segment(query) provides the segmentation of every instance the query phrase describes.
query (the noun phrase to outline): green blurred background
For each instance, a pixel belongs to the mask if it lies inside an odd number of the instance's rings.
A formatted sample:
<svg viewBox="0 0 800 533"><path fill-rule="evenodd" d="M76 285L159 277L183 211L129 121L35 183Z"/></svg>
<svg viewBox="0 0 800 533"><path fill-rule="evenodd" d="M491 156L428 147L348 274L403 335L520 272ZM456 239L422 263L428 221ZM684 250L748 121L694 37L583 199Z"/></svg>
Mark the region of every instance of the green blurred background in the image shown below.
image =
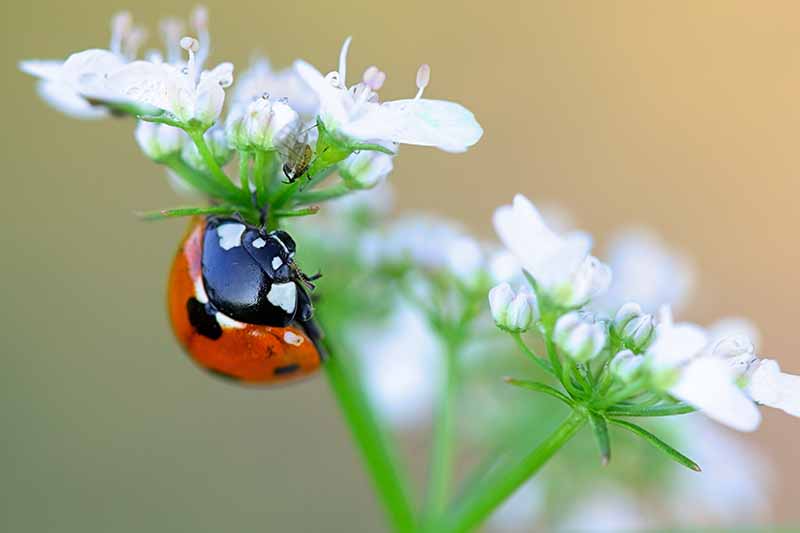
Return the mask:
<svg viewBox="0 0 800 533"><path fill-rule="evenodd" d="M412 95L417 64L427 61L433 67L428 96L458 100L473 109L486 131L483 141L466 155L452 156L426 149L404 148L393 177L401 208L427 209L462 220L479 235L491 237L491 210L519 190L537 201L562 204L601 240L617 227L645 222L696 259L700 286L689 318L707 323L717 317L742 313L758 323L764 334L764 353L779 358L785 370L800 373L798 330L800 152L796 133L800 127L800 4L793 2L373 2L246 2L210 0L214 60L233 60L241 71L255 46L281 67L300 55L325 70L333 69L342 39L352 33L351 68L354 73L373 63L389 72L384 99ZM366 480L323 378L277 390L241 390L196 371L174 343L164 313L165 275L184 225L180 222L143 224L131 212L179 204L159 169L142 157L132 139L133 121L77 122L55 112L36 97L33 81L15 70L19 58L62 58L72 51L107 44L109 15L125 7L153 30L161 15L187 15L192 3L142 0L133 5L116 2L3 2L2 13L3 190L0 284L4 368L0 378L0 531L381 531L383 526ZM761 431L743 438L759 445L776 464L775 519L784 523L799 521L800 420L767 410ZM406 443L413 456L423 456L424 438Z"/></svg>

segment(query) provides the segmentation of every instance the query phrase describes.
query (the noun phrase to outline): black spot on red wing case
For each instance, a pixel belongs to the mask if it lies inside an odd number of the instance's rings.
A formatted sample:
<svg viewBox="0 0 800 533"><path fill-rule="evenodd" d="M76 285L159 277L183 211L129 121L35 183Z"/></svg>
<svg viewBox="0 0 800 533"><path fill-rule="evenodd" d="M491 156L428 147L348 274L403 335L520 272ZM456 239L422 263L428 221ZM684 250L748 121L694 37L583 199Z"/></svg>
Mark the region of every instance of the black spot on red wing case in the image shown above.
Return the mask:
<svg viewBox="0 0 800 533"><path fill-rule="evenodd" d="M216 319L214 311L207 304L203 304L193 297L187 301L187 309L189 321L192 326L197 332L197 333L213 340L219 339L222 335L223 331Z"/></svg>
<svg viewBox="0 0 800 533"><path fill-rule="evenodd" d="M274 375L285 375L290 374L300 369L300 365L295 363L287 365L274 368Z"/></svg>

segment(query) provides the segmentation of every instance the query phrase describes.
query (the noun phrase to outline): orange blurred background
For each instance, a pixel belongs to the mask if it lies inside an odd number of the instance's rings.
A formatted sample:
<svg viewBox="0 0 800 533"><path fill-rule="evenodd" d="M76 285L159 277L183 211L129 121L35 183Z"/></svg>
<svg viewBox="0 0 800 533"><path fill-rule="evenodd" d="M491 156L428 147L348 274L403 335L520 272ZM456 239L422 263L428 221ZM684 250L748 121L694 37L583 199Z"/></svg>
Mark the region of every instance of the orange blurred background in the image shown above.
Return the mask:
<svg viewBox="0 0 800 533"><path fill-rule="evenodd" d="M417 65L426 61L433 69L427 97L454 99L472 108L486 130L480 145L462 156L404 146L392 177L402 208L429 210L461 220L482 237L491 237L492 209L521 191L537 202L562 204L601 242L617 227L645 223L696 260L699 288L687 318L705 323L733 314L750 317L763 330L763 353L779 359L785 371L800 373L796 301L800 295L798 139L800 128L800 5L796 2L577 2L285 2L262 3L210 0L214 60L231 60L243 71L255 46L281 67L300 55L326 71L335 67L341 40L352 33L350 68L357 72L374 62L388 73L383 99L412 96ZM154 30L159 16L188 14L191 2L136 2L6 2L2 7L2 94L5 136L0 153L4 170L0 276L4 368L0 382L0 420L5 421L0 459L0 529L8 531L375 531L384 527L364 475L323 379L271 391L239 390L194 370L173 341L163 311L165 275L183 223L142 224L131 211L180 204L158 168L145 159L132 140L133 121L75 122L48 108L35 94L33 81L15 69L22 58L60 58L79 49L107 45L109 15L124 7ZM799 523L800 420L764 408L765 420L759 432L742 438L760 446L776 465L775 521Z"/></svg>

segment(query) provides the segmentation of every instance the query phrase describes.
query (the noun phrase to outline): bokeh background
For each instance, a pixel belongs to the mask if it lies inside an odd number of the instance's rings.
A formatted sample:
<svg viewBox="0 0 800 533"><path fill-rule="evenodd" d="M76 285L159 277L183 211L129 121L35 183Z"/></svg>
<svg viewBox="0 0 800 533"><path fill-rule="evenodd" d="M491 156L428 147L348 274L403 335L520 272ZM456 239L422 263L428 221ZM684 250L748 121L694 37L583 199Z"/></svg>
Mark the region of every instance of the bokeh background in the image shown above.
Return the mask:
<svg viewBox="0 0 800 533"><path fill-rule="evenodd" d="M478 147L459 157L406 146L393 177L400 208L423 209L457 218L482 237L491 237L491 211L519 190L537 201L562 205L601 240L619 226L645 223L696 260L699 287L687 318L706 323L719 316L744 313L762 327L764 353L779 358L785 371L800 373L797 300L800 295L799 242L800 6L795 2L511 2L415 1L391 2L251 2L210 0L214 60L233 60L241 70L255 46L281 67L300 55L325 70L333 69L343 36L354 35L350 67L356 72L374 62L389 73L384 99L412 95L417 64L431 63L433 80L426 95L458 100L473 109L487 132ZM166 272L184 225L180 222L141 224L132 211L180 204L159 170L140 154L132 139L133 121L77 122L54 112L35 96L33 81L15 69L19 58L62 58L72 51L107 44L109 15L126 7L152 29L161 15L187 15L191 2L41 1L3 2L0 86L3 119L0 290L3 370L0 376L0 531L382 531L383 524L366 480L323 378L279 390L241 390L196 372L172 339L163 309ZM767 409L759 433L743 436L777 464L773 519L782 524L799 523L800 421ZM406 450L419 457L425 440L412 440Z"/></svg>

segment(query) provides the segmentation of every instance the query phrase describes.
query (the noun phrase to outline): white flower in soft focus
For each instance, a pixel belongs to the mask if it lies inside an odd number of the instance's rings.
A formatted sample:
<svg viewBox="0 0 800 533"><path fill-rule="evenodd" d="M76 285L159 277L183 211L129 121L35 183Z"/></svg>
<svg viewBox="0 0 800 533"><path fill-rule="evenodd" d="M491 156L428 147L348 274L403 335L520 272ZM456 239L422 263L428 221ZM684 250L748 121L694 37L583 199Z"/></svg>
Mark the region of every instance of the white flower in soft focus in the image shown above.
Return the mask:
<svg viewBox="0 0 800 533"><path fill-rule="evenodd" d="M701 475L677 465L673 467L674 477L668 492L668 503L678 524L696 529L702 526L718 528L722 526L740 526L744 523L748 524L763 523L769 509L770 488L772 473L767 454L753 448L723 429L699 415L663 418L660 423L667 424L682 435L682 442L674 444L703 467Z"/></svg>
<svg viewBox="0 0 800 533"><path fill-rule="evenodd" d="M319 117L328 131L358 142L388 142L436 147L449 152L463 152L479 140L483 131L471 112L459 104L448 101L423 99L422 95L429 81L430 69L426 64L419 68L417 75L418 91L415 98L379 103L377 91L382 87L387 75L373 65L365 71L361 82L349 87L346 83L346 59L350 41L348 36L341 50L338 70L324 76L310 64L301 60L295 61L295 68L304 81L316 92L320 102Z"/></svg>
<svg viewBox="0 0 800 533"><path fill-rule="evenodd" d="M557 304L566 307L579 307L606 289L611 281L611 269L590 254L591 238L583 232L573 232L561 237L552 232L545 224L537 209L525 196L517 194L512 205L501 206L494 213L494 226L502 242L518 259L536 281L538 290L544 293Z"/></svg>
<svg viewBox="0 0 800 533"><path fill-rule="evenodd" d="M639 507L634 496L614 487L603 486L597 488L591 496L574 501L574 504L566 514L568 518L556 528L557 531L572 532L604 532L641 531L652 525L647 516Z"/></svg>
<svg viewBox="0 0 800 533"><path fill-rule="evenodd" d="M40 79L37 89L41 97L56 109L74 118L93 119L109 116L110 112L106 104L125 104L127 100L107 84L107 76L134 58L146 34L143 29L133 26L131 15L125 11L112 17L110 49L90 49L72 54L65 61L51 60L28 60L19 62L19 69Z"/></svg>
<svg viewBox="0 0 800 533"><path fill-rule="evenodd" d="M205 126L213 124L219 116L223 107L225 96L224 88L229 87L233 81L233 63L223 63L211 70L201 72L195 54L201 49L198 40L185 36L181 41L181 47L188 52L189 60L185 66L149 61L135 61L122 67L108 77L108 85L131 100L157 108L169 113L177 120L184 123L194 120Z"/></svg>
<svg viewBox="0 0 800 533"><path fill-rule="evenodd" d="M522 291L515 293L508 283L502 283L490 289L488 297L491 313L498 327L511 332L525 332L538 317L538 309L533 293Z"/></svg>
<svg viewBox="0 0 800 533"><path fill-rule="evenodd" d="M512 253L505 249L501 249L491 252L488 261L488 271L491 279L494 283L522 281L522 265Z"/></svg>
<svg viewBox="0 0 800 533"><path fill-rule="evenodd" d="M425 422L430 416L433 403L438 393L442 377L440 343L420 313L406 304L398 304L394 315L384 327L368 326L362 332L355 327L352 331L353 345L357 346L362 363L362 375L368 395L381 416L391 424L403 427L413 426Z"/></svg>
<svg viewBox="0 0 800 533"><path fill-rule="evenodd" d="M544 491L540 485L531 479L516 490L491 516L488 522L489 528L495 531L511 532L518 531L533 531L536 523L540 516L545 504L545 496Z"/></svg>
<svg viewBox="0 0 800 533"><path fill-rule="evenodd" d="M363 150L358 152L354 152L338 165L339 173L346 185L352 189L369 189L374 187L380 183L390 174L393 169L393 156L380 152Z"/></svg>
<svg viewBox="0 0 800 533"><path fill-rule="evenodd" d="M758 409L736 382L737 375L732 366L723 359L708 353L709 339L705 331L699 326L687 323L673 324L669 313L658 327L655 340L646 351L647 363L654 373L655 379L674 396L695 407L714 420L741 431L752 431L756 429L761 419Z"/></svg>
<svg viewBox="0 0 800 533"><path fill-rule="evenodd" d="M561 316L556 323L553 335L555 343L567 355L578 362L585 362L597 356L605 346L607 338L606 328L591 316L585 313L573 311Z"/></svg>
<svg viewBox="0 0 800 533"><path fill-rule="evenodd" d="M631 229L619 233L611 242L608 248L608 262L615 275L607 292L595 302L596 308L611 311L629 301L637 301L646 312L654 313L661 305L670 305L678 310L687 300L694 284L695 275L690 261L683 255L667 246L657 234L645 229Z"/></svg>
<svg viewBox="0 0 800 533"><path fill-rule="evenodd" d="M238 150L245 150L253 148L264 150L275 150L285 147L290 140L295 138L301 126L300 115L283 99L273 100L267 93L262 96L250 102L246 107L233 110L226 120L225 127L231 146Z"/></svg>
<svg viewBox="0 0 800 533"><path fill-rule="evenodd" d="M246 106L251 102L266 93L272 98L286 98L293 109L305 117L313 117L319 109L319 102L316 94L298 74L294 68L288 68L275 72L266 58L258 58L252 62L248 69L239 75L232 94L232 106Z"/></svg>
<svg viewBox="0 0 800 533"><path fill-rule="evenodd" d="M333 200L328 203L328 211L339 214L350 213L356 213L365 211L370 213L374 213L379 215L388 213L392 209L394 202L394 193L391 185L388 181L383 181L373 188L369 189L353 191L352 193Z"/></svg>
<svg viewBox="0 0 800 533"><path fill-rule="evenodd" d="M144 153L150 158L157 161L162 160L181 151L186 136L183 131L175 127L143 121L139 121L135 131L135 139Z"/></svg>
<svg viewBox="0 0 800 533"><path fill-rule="evenodd" d="M793 416L800 417L800 376L782 372L777 361L770 359L756 359L750 366L747 372L747 380L746 391L752 399L760 404L779 409Z"/></svg>
<svg viewBox="0 0 800 533"><path fill-rule="evenodd" d="M479 282L484 271L485 262L483 250L478 242L469 235L464 234L456 236L444 244L445 268L463 283L469 287L475 286Z"/></svg>

